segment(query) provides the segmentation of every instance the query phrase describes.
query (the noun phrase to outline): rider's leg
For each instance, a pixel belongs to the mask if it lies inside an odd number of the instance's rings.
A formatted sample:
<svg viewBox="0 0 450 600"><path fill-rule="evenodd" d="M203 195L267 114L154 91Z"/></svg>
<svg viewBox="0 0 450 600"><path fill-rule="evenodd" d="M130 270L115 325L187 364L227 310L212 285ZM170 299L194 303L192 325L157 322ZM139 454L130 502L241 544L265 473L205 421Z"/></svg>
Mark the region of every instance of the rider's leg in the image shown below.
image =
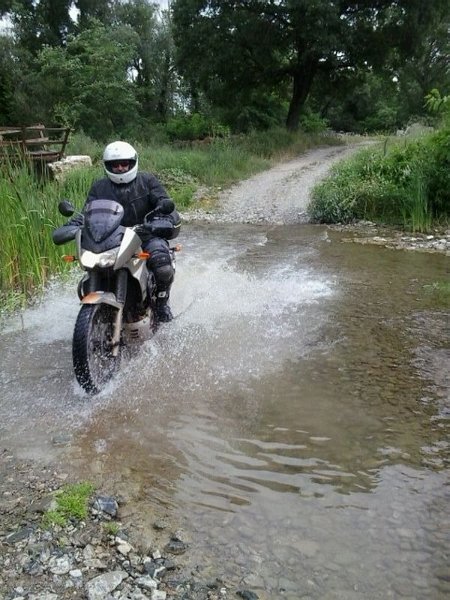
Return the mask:
<svg viewBox="0 0 450 600"><path fill-rule="evenodd" d="M156 308L158 321L167 322L172 320L173 316L169 304L170 289L174 279L174 272L168 243L163 238L155 238L145 243L145 250L149 251L151 256L147 263L149 268L153 271L155 278L157 290L157 303Z"/></svg>

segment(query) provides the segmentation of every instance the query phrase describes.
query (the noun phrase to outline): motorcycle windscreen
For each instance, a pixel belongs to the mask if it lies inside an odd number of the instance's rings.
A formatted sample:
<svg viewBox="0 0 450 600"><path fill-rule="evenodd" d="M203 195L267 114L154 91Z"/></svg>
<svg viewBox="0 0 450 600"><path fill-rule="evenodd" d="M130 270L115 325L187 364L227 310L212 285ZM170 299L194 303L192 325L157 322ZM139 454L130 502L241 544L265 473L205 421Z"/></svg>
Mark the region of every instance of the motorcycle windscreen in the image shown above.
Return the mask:
<svg viewBox="0 0 450 600"><path fill-rule="evenodd" d="M117 202L112 200L102 199L90 201L84 211L85 218L84 223L84 228L88 230L90 235L95 242L99 243L106 239L109 235L119 227L124 214L124 208Z"/></svg>

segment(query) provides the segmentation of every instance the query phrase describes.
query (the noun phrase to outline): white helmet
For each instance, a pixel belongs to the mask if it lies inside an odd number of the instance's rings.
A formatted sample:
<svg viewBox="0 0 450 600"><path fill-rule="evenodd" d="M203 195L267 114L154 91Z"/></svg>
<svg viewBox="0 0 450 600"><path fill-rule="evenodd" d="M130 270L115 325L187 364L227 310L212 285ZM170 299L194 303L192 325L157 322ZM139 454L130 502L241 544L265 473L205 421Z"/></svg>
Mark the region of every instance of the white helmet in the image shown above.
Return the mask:
<svg viewBox="0 0 450 600"><path fill-rule="evenodd" d="M123 184L128 183L134 180L137 174L138 168L138 156L136 151L129 143L121 141L116 141L107 145L104 151L103 157L103 161L106 174L111 181L117 184ZM130 161L130 165L128 170L124 172L118 173L112 172L112 166L115 161L119 161L124 160Z"/></svg>

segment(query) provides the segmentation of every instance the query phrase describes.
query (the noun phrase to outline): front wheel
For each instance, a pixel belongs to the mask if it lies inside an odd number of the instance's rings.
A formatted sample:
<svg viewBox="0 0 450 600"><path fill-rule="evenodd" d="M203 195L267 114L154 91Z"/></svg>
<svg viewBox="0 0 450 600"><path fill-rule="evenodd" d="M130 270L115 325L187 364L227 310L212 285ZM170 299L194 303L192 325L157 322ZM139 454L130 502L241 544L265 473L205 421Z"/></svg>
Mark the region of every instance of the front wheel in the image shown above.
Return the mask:
<svg viewBox="0 0 450 600"><path fill-rule="evenodd" d="M82 305L75 326L73 338L73 364L76 378L81 387L89 394L97 394L113 376L119 367L120 353L116 356L113 355L113 343L112 343L116 309L106 304L99 304L95 305Z"/></svg>

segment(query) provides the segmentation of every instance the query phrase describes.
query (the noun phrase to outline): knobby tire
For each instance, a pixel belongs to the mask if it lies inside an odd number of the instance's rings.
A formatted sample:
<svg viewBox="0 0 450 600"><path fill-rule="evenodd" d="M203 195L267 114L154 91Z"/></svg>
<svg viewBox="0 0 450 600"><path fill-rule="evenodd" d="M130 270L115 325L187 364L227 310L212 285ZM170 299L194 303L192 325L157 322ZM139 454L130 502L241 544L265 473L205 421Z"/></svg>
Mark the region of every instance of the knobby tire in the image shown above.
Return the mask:
<svg viewBox="0 0 450 600"><path fill-rule="evenodd" d="M113 327L116 310L111 306L104 304L96 305L83 305L78 315L74 330L72 352L73 350L73 365L76 378L81 387L89 394L98 393L115 374L118 368L120 360L120 354L115 358L112 353L112 343Z"/></svg>

